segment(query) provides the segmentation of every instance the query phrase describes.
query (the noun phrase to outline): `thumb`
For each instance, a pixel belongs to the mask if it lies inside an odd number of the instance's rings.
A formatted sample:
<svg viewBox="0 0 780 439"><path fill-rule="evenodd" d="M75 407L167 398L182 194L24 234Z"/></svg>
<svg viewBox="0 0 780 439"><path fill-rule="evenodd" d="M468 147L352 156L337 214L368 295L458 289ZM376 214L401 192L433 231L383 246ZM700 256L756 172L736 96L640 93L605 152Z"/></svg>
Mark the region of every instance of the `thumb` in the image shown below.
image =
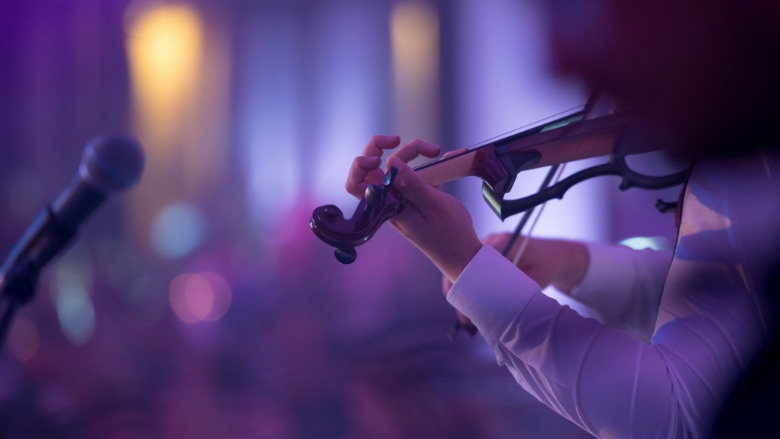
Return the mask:
<svg viewBox="0 0 780 439"><path fill-rule="evenodd" d="M456 309L455 311L459 322L463 325L467 325L472 323L472 321L471 320Z"/></svg>
<svg viewBox="0 0 780 439"><path fill-rule="evenodd" d="M403 161L397 158L388 159L388 166L394 166L399 169L394 184L394 186L404 197L417 206L423 206L433 201L432 197L436 190L421 179L417 173Z"/></svg>
<svg viewBox="0 0 780 439"><path fill-rule="evenodd" d="M442 275L442 291L446 298L446 296L453 285L453 284L446 275Z"/></svg>

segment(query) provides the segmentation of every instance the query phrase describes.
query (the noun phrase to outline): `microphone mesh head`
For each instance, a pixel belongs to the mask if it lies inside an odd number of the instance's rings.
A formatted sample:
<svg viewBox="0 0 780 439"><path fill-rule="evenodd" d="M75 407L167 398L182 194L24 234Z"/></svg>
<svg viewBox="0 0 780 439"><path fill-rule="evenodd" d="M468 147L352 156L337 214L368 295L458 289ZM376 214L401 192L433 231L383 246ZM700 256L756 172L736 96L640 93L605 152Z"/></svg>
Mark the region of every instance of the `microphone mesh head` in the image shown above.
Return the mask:
<svg viewBox="0 0 780 439"><path fill-rule="evenodd" d="M79 168L79 174L83 180L106 194L126 189L137 183L141 176L144 165L144 154L140 143L132 136L125 134L108 133L99 135L91 140L85 148Z"/></svg>

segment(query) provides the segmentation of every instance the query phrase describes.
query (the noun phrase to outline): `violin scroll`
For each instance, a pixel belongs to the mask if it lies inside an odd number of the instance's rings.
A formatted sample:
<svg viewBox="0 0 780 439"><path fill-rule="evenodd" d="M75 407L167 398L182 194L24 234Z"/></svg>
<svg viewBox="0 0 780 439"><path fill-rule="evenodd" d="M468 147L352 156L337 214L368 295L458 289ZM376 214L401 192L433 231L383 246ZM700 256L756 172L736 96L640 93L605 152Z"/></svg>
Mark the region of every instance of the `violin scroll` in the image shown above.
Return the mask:
<svg viewBox="0 0 780 439"><path fill-rule="evenodd" d="M399 170L392 165L385 175L381 186L374 184L367 186L364 198L359 203L355 212L350 219L346 219L340 209L334 205L321 206L315 209L310 220L310 226L315 235L328 245L336 248L335 253L336 259L343 264L350 264L356 260L357 254L355 247L363 244L369 240L384 222L398 215L403 209L403 196L392 186Z"/></svg>

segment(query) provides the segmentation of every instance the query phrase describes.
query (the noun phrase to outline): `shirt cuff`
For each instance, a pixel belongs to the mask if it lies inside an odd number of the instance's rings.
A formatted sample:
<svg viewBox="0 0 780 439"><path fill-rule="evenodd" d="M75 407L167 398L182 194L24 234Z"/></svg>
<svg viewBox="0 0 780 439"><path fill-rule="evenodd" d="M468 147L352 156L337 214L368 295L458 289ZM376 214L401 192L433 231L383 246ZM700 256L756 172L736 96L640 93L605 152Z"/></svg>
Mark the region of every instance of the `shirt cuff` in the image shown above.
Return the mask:
<svg viewBox="0 0 780 439"><path fill-rule="evenodd" d="M533 296L542 290L538 285L489 244L485 244L464 270L451 288L447 296L447 301L473 322L491 347L495 347L500 336L511 324Z"/></svg>
<svg viewBox="0 0 780 439"><path fill-rule="evenodd" d="M589 255L589 266L585 276L580 284L572 290L571 297L588 306L592 306L605 296L621 296L628 293L632 289L637 275L634 260L634 250L628 247L620 245L612 245L597 243L586 243Z"/></svg>

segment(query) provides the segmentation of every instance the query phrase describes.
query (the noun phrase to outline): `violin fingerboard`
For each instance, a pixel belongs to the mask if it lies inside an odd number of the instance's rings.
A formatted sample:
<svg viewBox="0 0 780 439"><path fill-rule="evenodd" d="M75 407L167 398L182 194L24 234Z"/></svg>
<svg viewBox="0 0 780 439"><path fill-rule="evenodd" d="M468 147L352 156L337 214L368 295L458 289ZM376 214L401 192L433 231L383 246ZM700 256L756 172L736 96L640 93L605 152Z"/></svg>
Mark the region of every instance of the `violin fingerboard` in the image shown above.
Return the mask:
<svg viewBox="0 0 780 439"><path fill-rule="evenodd" d="M434 163L433 165L417 170L417 174L427 183L432 186L436 186L468 176L474 175L474 159L477 151L473 151L456 157L448 158L443 161Z"/></svg>
<svg viewBox="0 0 780 439"><path fill-rule="evenodd" d="M537 148L542 154L542 159L536 167L543 167L593 157L597 157L607 155L612 153L619 138L623 127L619 127L611 129L595 132L576 137L566 138L548 143Z"/></svg>

